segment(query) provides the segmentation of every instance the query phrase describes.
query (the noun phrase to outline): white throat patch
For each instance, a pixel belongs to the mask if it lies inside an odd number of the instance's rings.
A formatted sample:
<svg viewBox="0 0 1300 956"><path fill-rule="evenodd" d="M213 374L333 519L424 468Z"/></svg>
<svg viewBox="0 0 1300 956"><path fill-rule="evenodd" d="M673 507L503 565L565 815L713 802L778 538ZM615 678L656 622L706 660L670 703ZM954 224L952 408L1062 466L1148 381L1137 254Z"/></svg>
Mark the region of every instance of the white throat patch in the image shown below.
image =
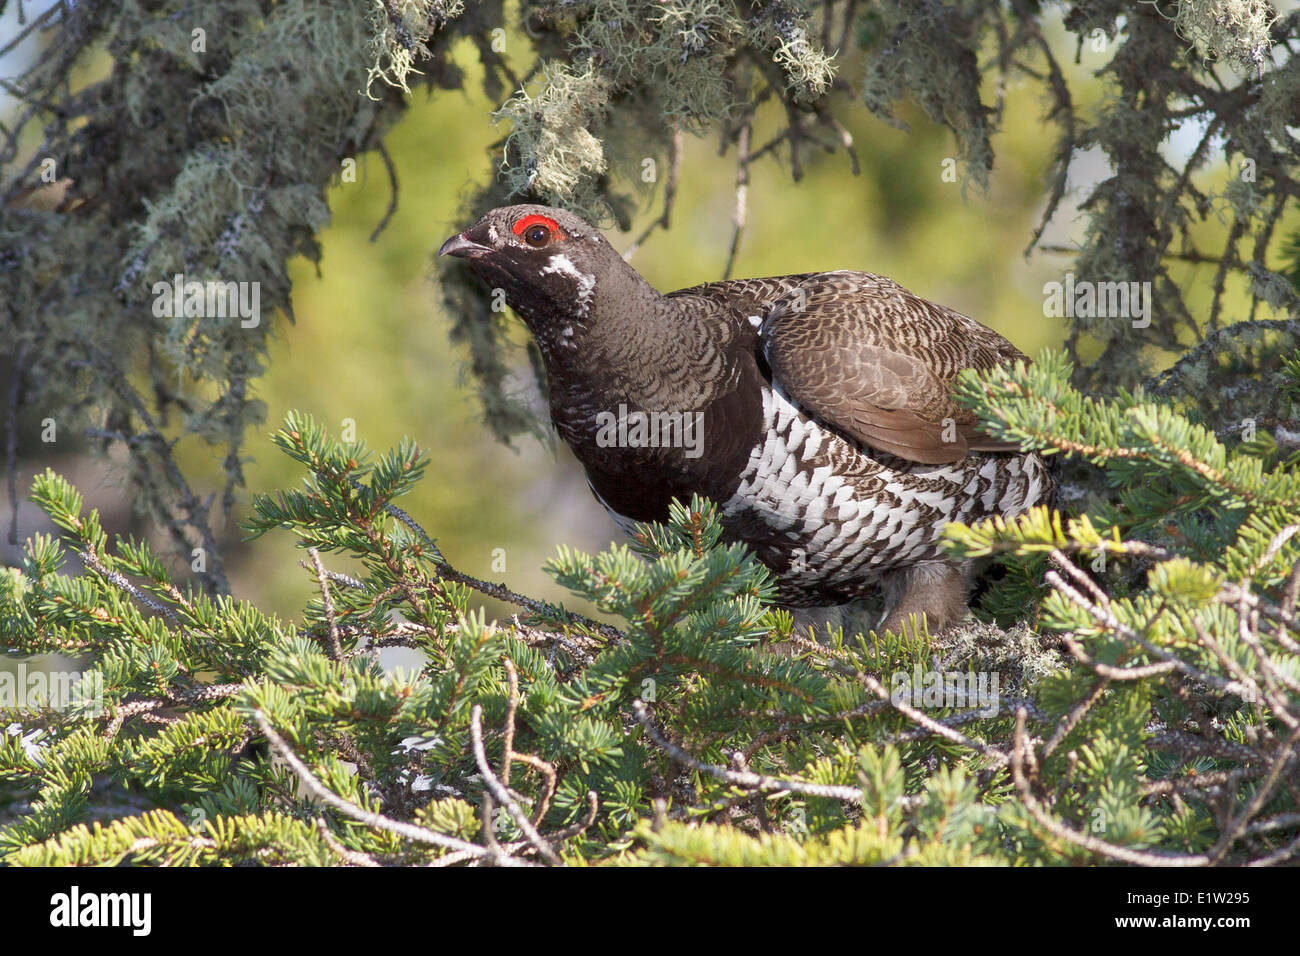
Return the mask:
<svg viewBox="0 0 1300 956"><path fill-rule="evenodd" d="M578 286L577 297L577 307L579 315L585 316L590 308L594 287L594 276L581 272L565 254L559 253L551 255L548 264L540 271L544 274L556 273L567 275L576 280Z"/></svg>

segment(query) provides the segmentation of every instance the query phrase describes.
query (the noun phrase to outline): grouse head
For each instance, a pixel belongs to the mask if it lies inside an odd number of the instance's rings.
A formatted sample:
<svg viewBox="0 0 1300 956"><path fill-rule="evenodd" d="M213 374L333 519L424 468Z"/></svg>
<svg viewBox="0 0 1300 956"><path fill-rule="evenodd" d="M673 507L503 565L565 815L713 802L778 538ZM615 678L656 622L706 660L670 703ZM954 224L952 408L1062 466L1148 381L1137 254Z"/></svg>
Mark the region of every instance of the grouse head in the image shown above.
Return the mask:
<svg viewBox="0 0 1300 956"><path fill-rule="evenodd" d="M463 232L446 240L438 253L462 258L490 287L502 289L507 302L522 317L546 352L548 346L575 345L575 339L593 326L658 295L593 226L564 209L528 204L495 208Z"/></svg>

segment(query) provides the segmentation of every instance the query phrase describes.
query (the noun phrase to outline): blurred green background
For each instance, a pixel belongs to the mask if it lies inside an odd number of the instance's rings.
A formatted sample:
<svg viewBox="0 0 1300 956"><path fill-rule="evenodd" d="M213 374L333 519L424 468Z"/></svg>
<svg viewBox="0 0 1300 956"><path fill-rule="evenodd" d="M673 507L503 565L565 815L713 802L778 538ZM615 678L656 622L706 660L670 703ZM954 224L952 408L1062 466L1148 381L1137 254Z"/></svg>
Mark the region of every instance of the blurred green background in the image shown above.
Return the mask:
<svg viewBox="0 0 1300 956"><path fill-rule="evenodd" d="M322 236L323 261L294 263L294 324L277 315L269 369L255 393L268 407L266 427L245 437L247 486L226 528L227 558L234 594L292 619L317 587L287 534L242 543L237 521L249 512L249 495L292 485L303 478L296 465L270 445L269 436L289 409L307 411L337 435L347 418L373 450L383 450L408 434L431 453L433 465L417 493L399 503L435 537L450 561L463 570L551 600L568 600L540 568L560 543L592 551L622 537L592 497L569 451L524 437L509 449L490 437L462 370L465 353L451 346L436 284L443 270L464 266L433 259L440 242L466 225L457 218L467 190L490 175L499 156L489 146L500 137L480 88L481 66L468 42L458 50L467 93L414 94L408 114L385 140L400 181L397 211L375 243L368 240L391 200L390 181L377 155L359 157L357 182L336 184L330 196L332 223ZM905 106L899 110L910 132L876 120L859 104L840 102L836 111L854 136L863 169L853 177L846 154L805 153L803 182L793 184L784 156L755 165L748 197L748 222L733 275L747 276L842 268L877 272L994 327L1030 355L1064 340L1062 320L1044 318L1042 286L1070 267L1068 255L1037 253L1027 262L1022 254L1046 202L1049 156L1058 131L1043 119L1042 87L1021 82L1006 88L1003 130L995 139L996 164L987 195L943 179L944 160L956 153L952 135ZM633 262L656 287L666 291L722 277L734 207L734 155L718 157L714 140L689 135L671 231L654 233ZM110 463L37 461L23 460L21 494L32 472L50 463L80 485L93 506L124 510ZM1092 75L1108 56L1084 47L1079 65L1058 23L1050 20L1047 31L1067 70L1077 107L1084 111L1103 91ZM177 446L180 462L201 494L220 490L220 451L189 437ZM641 211L631 233L608 235L623 250L660 211L662 183L642 186L638 168L612 172L641 190ZM1070 167L1073 193L1108 174L1104 158L1083 152ZM1082 228L1068 199L1043 241L1068 247ZM517 388L542 410L521 349L517 349ZM1193 125L1172 135L1169 150L1185 155L1200 135ZM753 143L765 143L779 118L761 114ZM28 506L19 525L22 536L47 526ZM1220 165L1196 178L1203 188L1226 175ZM1213 267L1187 265L1180 275L1194 281ZM1223 225L1207 222L1205 249Z"/></svg>
<svg viewBox="0 0 1300 956"><path fill-rule="evenodd" d="M492 173L497 157L489 148L504 132L490 121L494 104L479 94L481 67L470 45L462 43L459 59L469 93L414 94L409 112L385 141L400 179L397 211L374 243L368 240L391 200L389 177L375 154L359 159L357 182L337 184L329 198L334 220L322 236L321 268L302 259L293 270L295 325L278 316L277 341L257 394L269 406L265 432L246 436L248 493L270 491L302 480L295 464L272 447L268 437L289 409L308 411L337 434L345 419L354 419L358 436L380 451L408 434L430 453L434 464L416 494L399 503L433 535L450 561L466 573L507 582L518 591L580 607L540 569L560 543L592 551L624 538L587 490L580 468L565 445L522 437L509 449L489 435L462 366L468 354L452 346L436 283L442 270L465 266L434 259L440 242L467 224L457 219L466 191ZM733 274L747 276L842 268L885 273L924 297L947 304L993 327L1031 355L1064 339L1061 325L1043 316L1041 287L1069 264L1062 256L1022 255L1045 201L1047 164L1055 131L1043 125L1037 88L1022 85L1007 90L1005 132L995 140L997 162L987 195L943 179L943 161L956 153L953 136L914 110L900 110L911 132L892 127L853 103L839 110L859 149L861 175L853 176L847 154L807 154L802 182L793 184L785 157L753 167L746 228ZM671 231L654 233L632 260L651 283L664 291L722 278L734 210L734 154L718 157L715 139L688 135ZM228 551L233 591L266 609L294 617L316 588L289 536L273 535ZM640 213L630 233L606 232L616 247L625 250L662 208L662 183L642 186L639 166L621 177L642 189ZM218 487L219 453L192 441L181 463ZM521 349L515 355L518 387L544 415ZM753 143L779 128L777 116L760 117ZM1054 229L1048 240L1068 244L1071 230ZM1103 62L1084 59L1079 80ZM489 616L510 611L487 601ZM515 341L527 340L521 323Z"/></svg>
<svg viewBox="0 0 1300 956"><path fill-rule="evenodd" d="M355 419L358 435L382 450L408 434L431 453L434 464L418 493L401 504L429 530L454 566L537 596L566 599L540 568L559 543L595 550L622 536L593 499L567 446L520 438L513 451L494 441L480 422L476 400L463 384L462 355L448 344L448 322L435 287L441 269L464 268L459 262L433 262L433 250L465 224L456 220L464 187L490 174L489 144L500 135L488 116L492 104L479 97L443 93L429 99L417 94L409 113L386 141L401 183L396 214L375 243L367 241L390 199L388 178L376 156L362 159L356 184L339 184L330 198L334 221L324 235L319 277L313 264L300 261L294 275L295 325L283 324L260 392L272 427L292 407L308 411L336 432L345 418ZM734 271L740 277L845 267L887 274L921 294L982 319L1031 353L1062 336L1041 317L1043 268L1026 265L1020 254L1037 211L1046 146L1032 121L1000 142L999 169L987 199L941 181L941 162L953 149L949 134L916 121L911 136L857 111L853 131L863 161L862 175L852 177L846 155L818 155L807 163L804 181L793 186L788 169L769 161L756 167L749 194L747 226ZM662 291L720 278L732 229L734 157L718 158L712 141L689 136L671 231L655 233L633 259L638 269ZM262 606L293 614L314 585L293 559L292 541L271 536L242 549L231 569L234 591ZM268 491L299 480L293 464L270 447L266 435L247 436L249 491ZM616 247L624 250L658 211L662 192L646 189L642 212L631 235L609 234ZM466 56L467 89L475 89L477 62ZM521 390L530 386L521 351L517 357ZM493 570L493 558L504 557L505 573Z"/></svg>

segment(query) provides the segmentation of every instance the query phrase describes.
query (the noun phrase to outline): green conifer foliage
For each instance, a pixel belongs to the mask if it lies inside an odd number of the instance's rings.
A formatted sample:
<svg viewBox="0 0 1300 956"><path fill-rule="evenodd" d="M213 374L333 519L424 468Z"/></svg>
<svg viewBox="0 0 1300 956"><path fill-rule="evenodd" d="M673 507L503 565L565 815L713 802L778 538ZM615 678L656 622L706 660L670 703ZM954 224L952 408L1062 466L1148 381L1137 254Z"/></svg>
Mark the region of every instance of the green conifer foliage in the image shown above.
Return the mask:
<svg viewBox="0 0 1300 956"><path fill-rule="evenodd" d="M19 106L0 131L0 328L11 378L6 403L9 479L15 487L18 423L53 415L101 452L120 451L131 499L168 533L164 546L109 535L69 481L46 469L29 492L60 533L27 539L21 563L0 572L0 862L12 864L515 865L600 864L1275 864L1300 857L1300 319L1296 105L1300 100L1300 10L1278 16L1265 2L899 0L371 0L312 5L304 0L81 0L35 14L17 37L45 35L44 52L3 85ZM329 188L361 153L379 152L412 91L460 95L466 82L454 45L476 51L501 138L465 199L465 219L504 202L545 201L627 228L647 159L666 170L658 227L669 227L686 134L711 134L735 160L733 262L753 163L781 161L796 182L813 152L840 151L858 169L847 111L861 109L900 125L910 103L952 132L962 185L988 185L1009 83L1036 84L1057 143L1033 250L1066 197L1071 160L1092 149L1107 169L1079 200L1087 224L1068 261L1085 282L1147 285L1145 315L1065 315L1065 350L1026 366L962 378L958 392L993 434L1060 460L1059 501L1016 518L948 528L951 553L1001 566L974 619L950 634L796 633L764 567L741 547L724 545L711 502L678 502L668 523L640 528L632 544L591 555L561 548L546 570L607 618L597 621L462 572L398 501L427 475L430 459L409 440L382 454L331 437L307 415L291 414L273 441L303 469L303 485L255 498L245 526L251 538L289 534L301 548L305 607L284 621L230 594L212 511L240 514L244 431L266 417L256 394L272 329L291 319L288 261L318 258ZM508 323L464 271L439 278L490 429L504 441L539 425L509 391ZM256 283L265 319L201 322L154 291L177 276ZM172 455L185 435L218 448L225 482L211 499L195 489ZM1059 49L1101 56L1086 93ZM484 595L515 607L510 618L489 621L477 604ZM199 546L207 560L179 576L171 559ZM384 667L385 648L414 651L414 669ZM778 120L769 140L755 140L758 115ZM1203 243L1211 219L1226 231L1212 249Z"/></svg>
<svg viewBox="0 0 1300 956"><path fill-rule="evenodd" d="M1067 517L1043 507L1013 520L949 527L949 547L964 557L1046 558L1046 573L1005 576L1003 599L1039 605L1039 631L971 623L940 639L926 633L804 636L793 632L789 615L771 608L772 577L743 547L721 543L715 507L701 499L676 504L668 524L641 526L631 545L589 555L562 548L546 570L619 623L600 623L459 572L396 500L424 476L428 458L409 441L382 455L333 439L307 415L290 415L274 442L305 469L303 486L259 497L245 527L253 535L292 533L313 598L292 624L172 579L144 544L107 537L74 488L50 471L38 478L33 497L63 532L28 540L24 563L0 578L0 621L9 651L66 655L96 693L65 707L9 706L0 738L1 860L16 864L105 863L371 865L434 864L1010 864L1283 862L1300 849L1300 802L1295 771L1300 735L1300 462L1224 445L1171 408L1134 395L1096 402L1071 387L1069 362L1049 352L1031 366L962 379L960 391L999 437L1088 460L1124 491L1104 517ZM491 623L469 606L482 593L516 604L518 615ZM385 670L377 654L396 645L420 651L420 668Z"/></svg>

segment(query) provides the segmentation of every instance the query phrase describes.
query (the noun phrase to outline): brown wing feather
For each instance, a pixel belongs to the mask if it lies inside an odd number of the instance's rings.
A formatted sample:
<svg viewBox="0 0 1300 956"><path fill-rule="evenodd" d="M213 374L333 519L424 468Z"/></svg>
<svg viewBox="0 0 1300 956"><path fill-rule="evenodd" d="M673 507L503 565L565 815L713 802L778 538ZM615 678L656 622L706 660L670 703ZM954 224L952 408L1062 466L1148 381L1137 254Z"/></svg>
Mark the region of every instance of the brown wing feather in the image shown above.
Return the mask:
<svg viewBox="0 0 1300 956"><path fill-rule="evenodd" d="M887 278L864 273L837 272L805 277L773 302L764 317L760 332L763 350L775 380L788 395L810 413L868 445L911 461L936 464L958 460L972 451L1014 450L1015 444L995 441L977 430L975 416L952 400L951 387L962 368L987 368L1025 358L1003 337L964 315L917 297Z"/></svg>

